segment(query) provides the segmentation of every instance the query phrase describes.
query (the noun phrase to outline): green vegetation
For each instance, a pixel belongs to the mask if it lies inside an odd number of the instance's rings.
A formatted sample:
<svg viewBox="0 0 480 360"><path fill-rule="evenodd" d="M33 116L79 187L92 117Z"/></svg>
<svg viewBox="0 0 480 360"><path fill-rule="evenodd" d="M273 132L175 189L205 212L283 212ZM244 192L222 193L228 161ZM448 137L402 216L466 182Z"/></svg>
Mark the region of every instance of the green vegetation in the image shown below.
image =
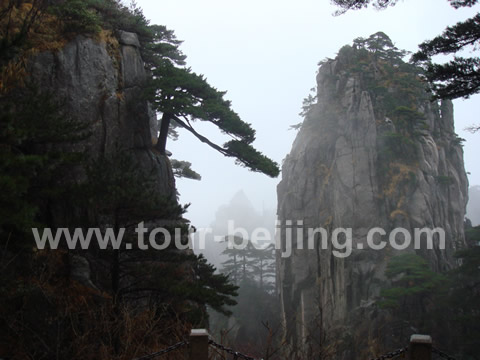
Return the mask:
<svg viewBox="0 0 480 360"><path fill-rule="evenodd" d="M250 125L242 121L238 115L230 107L231 103L223 98L226 92L221 92L210 86L203 76L193 73L190 69L177 66L175 59L165 58L158 56L155 60L152 70L154 78L151 87L154 98L153 103L157 111L162 113L161 129L156 147L160 152L164 154L171 120L187 130L200 140L224 155L235 158L238 164L244 165L253 171L262 172L275 178L279 172L278 165L257 151L250 144L255 140L255 132ZM206 121L215 125L224 133L234 138L220 147L196 131L192 124L194 120ZM162 36L155 41L163 41Z"/></svg>
<svg viewBox="0 0 480 360"><path fill-rule="evenodd" d="M138 168L138 165L132 153L118 148L112 155L103 155L88 162L86 167L87 181L81 185L84 200L89 208L96 210L95 218L112 217L107 221L116 228L136 225L136 220L165 219L179 219L185 212L187 207L178 205L175 199L170 199L160 196L155 188L156 180L153 174L148 174Z"/></svg>
<svg viewBox="0 0 480 360"><path fill-rule="evenodd" d="M380 293L383 299L379 304L382 307L388 307L401 308L401 312L408 312L412 302L417 302L421 304L422 310L425 310L425 304L428 300L428 296L445 281L443 276L430 270L428 263L421 257L415 254L404 254L390 258L385 275L392 281L392 287L385 289Z"/></svg>
<svg viewBox="0 0 480 360"><path fill-rule="evenodd" d="M463 144L466 140L465 139L460 137L457 135L452 141L452 145L457 146L463 146Z"/></svg>
<svg viewBox="0 0 480 360"><path fill-rule="evenodd" d="M0 97L0 182L2 189L0 196L0 233L4 232L15 238L18 234L19 241L36 226L42 223L42 208L49 199L65 197L72 189L65 187L58 187L54 186L67 170L80 163L83 157L80 152L63 152L59 149L51 146L68 143L72 144L88 137L87 124L81 124L64 113L62 104L51 93L39 91L38 87L30 84L24 88L13 91Z"/></svg>
<svg viewBox="0 0 480 360"><path fill-rule="evenodd" d="M396 48L388 36L382 32L378 32L367 38L356 38L351 46L345 46L339 51L339 56L347 60L347 73L356 74L371 92L377 117L386 116L400 123L408 120L415 122L423 118L417 107L428 98L425 84L421 81L422 69L416 66L406 63L403 59L407 53Z"/></svg>
<svg viewBox="0 0 480 360"><path fill-rule="evenodd" d="M382 299L378 303L380 307L391 309L398 318L408 327L414 327L421 333L431 334L437 343L449 349L456 358L473 359L479 359L477 348L480 334L478 304L478 295L480 291L479 275L480 263L480 227L466 229L466 237L469 248L456 252L456 256L460 261L460 266L443 274L433 272L423 258L414 254L407 254L393 257L388 264L386 273L391 282L391 286L382 290L381 295Z"/></svg>
<svg viewBox="0 0 480 360"><path fill-rule="evenodd" d="M423 114L418 111L413 109L406 106L397 106L393 111L391 115L393 116L396 126L401 129L405 129L411 133L415 132L414 131L414 127L422 122L426 118Z"/></svg>
<svg viewBox="0 0 480 360"><path fill-rule="evenodd" d="M376 119L389 119L395 126L396 140L392 140L391 150L404 150L408 147L399 147L394 143L400 141L410 146L413 139L417 136L418 130L426 127L424 115L419 111L419 107L428 99L426 87L421 78L423 72L421 68L407 63L403 60L407 53L397 48L386 34L379 32L367 38L358 38L354 40L352 46L344 46L339 52L339 57L344 64L347 74L355 75L369 91L374 105ZM394 137L387 132L385 136L387 141Z"/></svg>
<svg viewBox="0 0 480 360"><path fill-rule="evenodd" d="M431 61L432 57L436 55L456 54L464 50L471 48L478 51L476 45L480 38L480 13L463 22L447 27L443 33L431 40L426 41L419 45L420 50L414 54L412 59L417 62L424 62L425 76L430 83L436 98L467 98L472 95L480 92L480 80L479 71L480 61L477 56L465 57L457 56L452 60L443 64L436 64ZM367 7L371 4L378 9L383 9L397 4L399 0L332 0L340 9L336 15L342 14L349 10L355 10ZM478 3L478 0L448 0L455 9L472 6Z"/></svg>
<svg viewBox="0 0 480 360"><path fill-rule="evenodd" d="M238 303L231 296L237 296L238 286L231 284L229 278L226 274L216 273L216 268L207 262L207 260L201 255L199 255L194 269L200 281L198 281L195 287L188 286L192 297L196 302L205 306L209 306L216 311L224 315L230 316L233 312L224 306L233 306Z"/></svg>
<svg viewBox="0 0 480 360"><path fill-rule="evenodd" d="M27 12L23 23L28 22L29 29L20 31L17 37L12 37L8 28L10 24L6 22L1 45L15 53L19 52L34 25L42 22L42 10L58 16L62 25L63 32L69 36L79 34L90 35L98 33L101 28L114 31L123 30L137 33L142 45L142 55L148 70L153 74L147 97L158 112L162 113L162 123L159 138L156 146L158 151L164 154L171 121L189 131L197 138L225 156L235 158L237 163L255 171L264 173L272 177L278 176L279 168L277 164L258 151L251 145L255 139L255 130L232 110L230 101L224 99L225 92L220 91L209 85L204 76L195 73L185 66L185 56L178 48L181 43L172 31L161 25L150 25L140 9L134 5L129 9L116 0L57 0L48 6L46 1L21 1L20 3L31 8L38 15L31 19ZM197 120L210 122L223 133L228 135L233 139L222 145L215 144L198 132L191 123ZM1 16L6 19L14 14L19 6L18 1L10 1L9 6Z"/></svg>
<svg viewBox="0 0 480 360"><path fill-rule="evenodd" d="M144 48L143 57L153 77L149 87L148 97L158 112L162 113L161 129L156 147L159 152L165 153L167 140L172 122L190 132L197 138L225 156L236 158L236 163L246 167L253 171L264 173L272 177L278 176L279 169L277 164L259 152L251 145L255 138L255 131L249 124L242 121L238 114L231 109L231 102L224 99L225 92L220 91L208 84L204 76L196 74L189 68L185 67L185 57L178 48L181 43L172 32L163 26L154 25L146 28L150 31L150 38L144 39ZM196 130L192 123L197 120L209 122L219 128L222 133L229 135L233 139L222 145L215 144Z"/></svg>
<svg viewBox="0 0 480 360"><path fill-rule="evenodd" d="M176 108L169 108L175 116L190 116L213 122L223 131L238 138L226 147L225 153L254 170L277 176L277 165L251 147L255 132L230 109L230 103L201 77L184 67L184 56L178 49L179 42L171 31L162 26L151 26L137 7L128 8L114 0L36 0L30 1L4 0L0 12L0 180L0 260L0 358L42 358L129 359L153 352L183 337L192 326L204 326L208 323L207 306L227 315L231 312L227 307L235 305L236 288L226 275L215 273L215 268L202 257L170 247L162 251L137 249L133 228L141 221L160 221L173 234L173 227L182 229L181 244L186 245L189 225L182 217L187 207L179 205L173 187L170 194L159 195L157 174L141 171L136 157L138 149L117 148L115 152L92 154L88 148L91 124L77 115L67 113L63 99L30 82L27 75L29 57L40 51L55 51L79 34L100 40L120 30L136 32L143 46L142 55L153 75L151 98L160 112L173 103ZM97 228L127 229L121 249L100 249L93 244L88 250L70 250L62 243L58 251L34 249L31 227L42 228ZM193 94L185 108L178 112L180 102L167 102L159 97L159 91L173 91L179 75L184 90ZM175 175L199 178L187 162L175 162ZM201 104L194 103L193 96L202 97Z"/></svg>
<svg viewBox="0 0 480 360"><path fill-rule="evenodd" d="M274 246L271 245L264 249L257 249L250 241L246 241L246 246L241 249L235 248L244 243L242 238L234 237L232 241L236 245L231 248L227 247L221 254L228 256L228 259L222 263L222 271L231 277L235 284L239 284L248 281L257 281L262 291L272 291L271 282L275 277L275 267Z"/></svg>
<svg viewBox="0 0 480 360"><path fill-rule="evenodd" d="M391 162L397 160L402 160L408 162L412 159L414 159L416 153L415 149L415 145L412 139L400 133L392 132L388 132L381 135L379 139L383 141L385 147L382 150L381 156L383 160L387 162Z"/></svg>
<svg viewBox="0 0 480 360"><path fill-rule="evenodd" d="M76 0L69 0L71 1L60 2L59 4L49 8L52 14L63 20L64 24L63 31L67 34L97 34L101 29L101 19L94 11L90 9L88 1Z"/></svg>
<svg viewBox="0 0 480 360"><path fill-rule="evenodd" d="M173 159L171 161L172 168L175 176L178 177L191 179L196 180L201 180L201 175L199 174L191 168L192 163L185 161L181 161Z"/></svg>
<svg viewBox="0 0 480 360"><path fill-rule="evenodd" d="M281 330L278 299L275 295L275 254L273 244L263 249L258 249L249 241L245 241L246 245L243 249L226 248L223 253L229 257L223 262L221 271L232 279L239 286L237 299L238 304L229 308L232 315L231 321L213 312L212 316L220 332L227 331L225 340L235 344L235 349L259 357L266 355L261 352L267 342L267 352L278 344L273 344L273 335ZM243 239L235 236L233 240L237 245L243 244ZM232 334L227 333L233 322L234 325ZM252 299L255 299L255 306L252 306Z"/></svg>
<svg viewBox="0 0 480 360"><path fill-rule="evenodd" d="M435 179L438 184L443 185L450 185L454 183L454 179L452 177L445 175L437 175L439 176L435 176Z"/></svg>
<svg viewBox="0 0 480 360"><path fill-rule="evenodd" d="M391 214L407 216L404 197L416 184L415 173L418 166L418 148L424 131L429 129L424 112L425 103L430 99L426 83L422 80L423 70L419 67L404 61L407 52L397 48L386 34L379 32L365 38L358 38L354 40L352 45L342 47L337 58L339 68L346 73L346 78L354 78L359 87L368 90L375 114L377 133L377 148L378 160L376 168L382 191L382 195L391 208L387 211Z"/></svg>
<svg viewBox="0 0 480 360"><path fill-rule="evenodd" d="M480 334L480 315L478 309L478 296L480 292L479 274L480 264L480 228L476 227L467 236L472 238L471 241L476 243L476 246L467 250L460 251L456 255L462 262L461 266L450 274L451 282L450 292L446 300L447 307L443 310L447 312L449 308L455 310L448 312L450 322L454 327L451 332L455 346L459 355L463 358L470 359L479 359L478 348L478 341Z"/></svg>

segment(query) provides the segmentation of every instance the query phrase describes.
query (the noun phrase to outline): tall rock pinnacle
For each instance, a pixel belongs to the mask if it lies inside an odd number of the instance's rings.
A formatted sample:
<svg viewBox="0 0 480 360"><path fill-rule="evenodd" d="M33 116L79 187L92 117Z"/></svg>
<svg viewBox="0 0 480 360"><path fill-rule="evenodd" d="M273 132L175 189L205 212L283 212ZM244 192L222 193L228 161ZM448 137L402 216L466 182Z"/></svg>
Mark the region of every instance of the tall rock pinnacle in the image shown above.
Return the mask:
<svg viewBox="0 0 480 360"><path fill-rule="evenodd" d="M280 234L282 249L278 254L278 280L287 339L293 354L306 353L313 356L333 350L336 359L360 359L396 345L393 333L383 330L390 315L377 307L381 289L389 283L385 270L390 259L398 254L415 253L427 261L432 270L439 272L456 266L454 252L465 245L463 226L468 186L463 160L461 141L454 132L453 107L451 101L432 101L421 79L421 69L402 61L405 53L397 49L385 34L377 33L366 39L355 39L353 46L343 46L335 60L325 60L318 70L316 102L310 105L290 153L285 159L278 191L278 217L282 227ZM414 249L414 229L441 228L445 233L445 248L441 249L439 238L434 236L434 249ZM335 248L331 235L339 228L352 228L352 250ZM411 244L403 250L388 243L388 236L396 228L406 229L412 236ZM388 235L374 238L376 243L387 242L383 249L376 250L367 244L367 235L372 228L382 228ZM325 229L327 246L322 247L318 231L314 238L315 249L307 248L308 229ZM343 244L349 239L340 237L338 243ZM290 237L292 254L288 257ZM403 236L397 236L398 244Z"/></svg>

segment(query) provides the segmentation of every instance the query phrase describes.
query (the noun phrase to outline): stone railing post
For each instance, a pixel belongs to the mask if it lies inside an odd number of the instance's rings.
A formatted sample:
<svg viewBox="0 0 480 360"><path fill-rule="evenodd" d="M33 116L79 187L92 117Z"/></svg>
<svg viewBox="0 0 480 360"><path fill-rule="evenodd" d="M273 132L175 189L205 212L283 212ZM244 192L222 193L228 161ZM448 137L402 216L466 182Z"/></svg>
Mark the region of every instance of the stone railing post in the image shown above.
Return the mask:
<svg viewBox="0 0 480 360"><path fill-rule="evenodd" d="M209 335L206 329L192 329L190 334L190 338L189 340L190 344L189 349L189 360L208 360L209 339Z"/></svg>
<svg viewBox="0 0 480 360"><path fill-rule="evenodd" d="M409 354L409 360L432 360L432 338L428 335L421 335L415 334L410 337Z"/></svg>

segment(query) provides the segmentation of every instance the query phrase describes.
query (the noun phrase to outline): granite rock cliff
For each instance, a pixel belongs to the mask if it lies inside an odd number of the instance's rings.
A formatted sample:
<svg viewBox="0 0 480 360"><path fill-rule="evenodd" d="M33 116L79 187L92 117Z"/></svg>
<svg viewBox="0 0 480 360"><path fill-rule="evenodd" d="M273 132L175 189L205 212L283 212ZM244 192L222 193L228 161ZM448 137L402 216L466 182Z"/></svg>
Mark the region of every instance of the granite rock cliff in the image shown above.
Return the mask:
<svg viewBox="0 0 480 360"><path fill-rule="evenodd" d="M134 177L138 176L139 182L146 180L144 174L149 176L148 189L144 192L152 194L176 203L176 191L174 177L169 159L154 150L158 127L157 117L143 94L149 76L145 68L141 53L141 46L136 34L120 30L116 35L104 30L94 38L79 35L56 51L48 51L40 53L30 60L28 73L31 81L43 91L51 94L61 101L64 112L72 116L74 120L87 126L87 130L91 135L82 141L61 144L61 151L65 153L76 151L86 154L89 161L101 158L112 158L118 153L126 154L135 163ZM89 224L102 227L112 226L112 214L102 217L82 205L73 204L69 201L56 200L48 205L50 223L58 227L85 227ZM105 274L99 275L102 271L97 256L90 254L77 254L72 257L70 262L72 276L78 281L93 287L106 284ZM89 180L84 165L73 169L59 182L71 182L79 184ZM149 218L146 227L151 228L173 224L171 220L160 218ZM129 221L143 221L136 212L129 215ZM92 283L92 278L97 278L97 283Z"/></svg>
<svg viewBox="0 0 480 360"><path fill-rule="evenodd" d="M72 114L76 120L89 124L89 129L92 134L89 138L65 151L78 150L84 151L93 158L123 150L131 151L138 161L139 168L155 173L157 189L159 193L170 197L175 196L175 184L172 171L168 159L152 151L152 143L156 140L158 128L157 117L143 95L143 90L146 84L148 77L141 54L139 41L136 34L122 31L116 36L105 30L98 37L94 38L79 35L59 50L40 53L31 61L29 72L31 79L44 91L49 91L64 102L65 112Z"/></svg>
<svg viewBox="0 0 480 360"><path fill-rule="evenodd" d="M465 245L463 228L468 184L464 168L461 142L454 131L453 106L450 100L431 101L414 67L403 62L392 50L397 50L385 35L390 45L387 49L358 44L343 47L336 58L325 61L318 69L316 103L311 105L292 147L283 164L281 181L278 187L278 218L282 225L281 240L283 252L287 246L286 237L288 221L292 221L294 228L304 228L303 235L292 230L292 255L288 257L277 256L278 280L287 340L295 354L305 351L312 354L333 350L337 359L352 359L375 355L397 344L387 338L394 335L382 330L389 316L375 305L382 287L388 283L385 272L389 258L404 252L415 252L425 258L434 271L444 271L455 266L454 252ZM413 250L413 242L407 249L400 251L388 246L381 250L369 249L366 242L367 232L376 226L388 232L400 226L413 234L415 228L444 228L446 236L446 247L442 250L435 241L433 250ZM352 253L347 258L336 257L331 242L332 231L337 228L353 228ZM307 249L307 228L325 228L328 235L328 248ZM305 242L305 249L296 249L299 241Z"/></svg>

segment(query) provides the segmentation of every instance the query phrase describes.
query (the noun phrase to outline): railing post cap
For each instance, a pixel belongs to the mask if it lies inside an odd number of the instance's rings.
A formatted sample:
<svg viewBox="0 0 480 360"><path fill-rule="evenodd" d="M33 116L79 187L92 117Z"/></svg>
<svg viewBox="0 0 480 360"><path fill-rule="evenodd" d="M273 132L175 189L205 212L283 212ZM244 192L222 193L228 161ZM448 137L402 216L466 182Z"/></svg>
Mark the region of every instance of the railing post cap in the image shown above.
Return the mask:
<svg viewBox="0 0 480 360"><path fill-rule="evenodd" d="M205 329L192 329L190 335L191 337L196 336L209 336L208 331Z"/></svg>
<svg viewBox="0 0 480 360"><path fill-rule="evenodd" d="M410 343L432 344L432 339L430 335L413 334L410 338Z"/></svg>

